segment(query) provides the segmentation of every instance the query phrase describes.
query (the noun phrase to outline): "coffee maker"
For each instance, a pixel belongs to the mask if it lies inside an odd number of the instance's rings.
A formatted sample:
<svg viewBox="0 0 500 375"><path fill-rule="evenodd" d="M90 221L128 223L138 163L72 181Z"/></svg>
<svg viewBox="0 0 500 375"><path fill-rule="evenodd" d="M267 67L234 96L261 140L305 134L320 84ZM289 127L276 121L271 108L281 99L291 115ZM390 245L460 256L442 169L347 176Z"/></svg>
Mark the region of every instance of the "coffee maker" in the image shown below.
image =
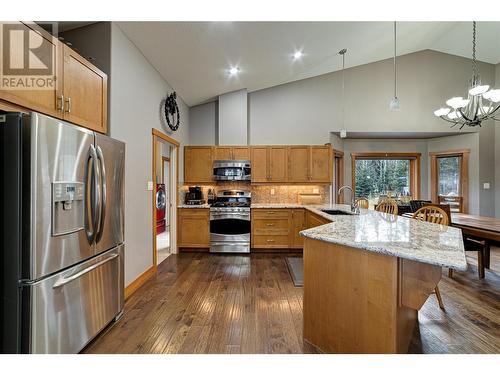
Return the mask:
<svg viewBox="0 0 500 375"><path fill-rule="evenodd" d="M205 203L205 199L204 201L203 196L202 188L199 186L189 186L188 191L185 195L185 204L188 205L201 205Z"/></svg>

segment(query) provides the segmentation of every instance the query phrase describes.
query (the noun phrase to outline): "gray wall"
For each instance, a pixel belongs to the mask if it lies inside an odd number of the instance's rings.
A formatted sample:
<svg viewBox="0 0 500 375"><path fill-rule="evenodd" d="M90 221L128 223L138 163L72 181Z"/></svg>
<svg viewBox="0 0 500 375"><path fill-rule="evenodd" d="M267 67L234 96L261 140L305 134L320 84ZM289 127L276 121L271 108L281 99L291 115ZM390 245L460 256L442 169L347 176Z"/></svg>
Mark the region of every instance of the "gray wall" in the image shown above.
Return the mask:
<svg viewBox="0 0 500 375"><path fill-rule="evenodd" d="M496 217L500 219L500 120L495 123L495 184L494 188L495 192L495 202L496 210L495 208ZM500 64L495 65L495 84L496 88L500 88Z"/></svg>
<svg viewBox="0 0 500 375"><path fill-rule="evenodd" d="M151 206L152 192L147 190L147 182L152 179L152 138L151 129L155 128L167 133L184 145L189 143L189 109L178 96L182 122L178 131L173 134L166 129L160 113L161 102L172 89L146 59L115 23L112 23L111 44L111 72L112 78L110 87L111 136L126 143L125 210L125 284L127 285L153 265L151 224L152 220L152 211ZM182 148L180 154L180 179L183 180Z"/></svg>
<svg viewBox="0 0 500 375"><path fill-rule="evenodd" d="M433 115L433 111L443 105L448 98L465 92L466 81L471 74L470 60L463 58L428 50L398 57L398 96L401 100L401 112L389 112L389 102L392 96L392 60L385 60L345 70L345 122L342 126L341 72L336 72L258 91L249 94L250 108L249 114L251 142L255 144L284 143L322 143L328 140L330 132L345 128L349 131L362 131L366 132L383 131L389 132L408 131L449 131L448 125ZM479 63L483 80L491 82L494 78L494 65ZM288 134L285 140L283 134Z"/></svg>
<svg viewBox="0 0 500 375"><path fill-rule="evenodd" d="M210 102L190 108L189 112L190 126L189 143L192 145L199 145L216 144L218 140L217 126L218 120L218 102Z"/></svg>
<svg viewBox="0 0 500 375"><path fill-rule="evenodd" d="M218 144L223 145L245 145L248 143L247 136L247 89L240 90L219 96L218 105Z"/></svg>

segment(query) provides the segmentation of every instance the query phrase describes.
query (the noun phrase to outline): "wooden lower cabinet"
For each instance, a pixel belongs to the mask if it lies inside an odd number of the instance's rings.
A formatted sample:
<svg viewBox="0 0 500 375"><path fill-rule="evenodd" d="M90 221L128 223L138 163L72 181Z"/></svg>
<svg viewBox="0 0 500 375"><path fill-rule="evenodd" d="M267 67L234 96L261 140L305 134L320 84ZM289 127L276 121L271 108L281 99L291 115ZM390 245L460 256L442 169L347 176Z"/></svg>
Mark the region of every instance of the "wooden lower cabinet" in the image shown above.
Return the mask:
<svg viewBox="0 0 500 375"><path fill-rule="evenodd" d="M292 226L291 243L290 247L295 249L299 249L303 248L303 237L301 237L299 233L306 228L306 209L292 209Z"/></svg>
<svg viewBox="0 0 500 375"><path fill-rule="evenodd" d="M288 249L291 243L290 239L291 235L292 219L291 210L287 209L252 209L251 218L251 247L257 249Z"/></svg>
<svg viewBox="0 0 500 375"><path fill-rule="evenodd" d="M276 209L253 209L251 214L252 220L251 247L255 249L303 249L303 239L300 235L299 232L305 229L325 224L330 221L303 208L291 209L286 209L282 208Z"/></svg>
<svg viewBox="0 0 500 375"><path fill-rule="evenodd" d="M312 212L308 211L306 213L306 227L307 229L312 228L323 225L331 222L327 219Z"/></svg>
<svg viewBox="0 0 500 375"><path fill-rule="evenodd" d="M210 245L209 212L209 208L179 208L177 222L178 226L177 230L178 234L178 248L206 249L208 250Z"/></svg>

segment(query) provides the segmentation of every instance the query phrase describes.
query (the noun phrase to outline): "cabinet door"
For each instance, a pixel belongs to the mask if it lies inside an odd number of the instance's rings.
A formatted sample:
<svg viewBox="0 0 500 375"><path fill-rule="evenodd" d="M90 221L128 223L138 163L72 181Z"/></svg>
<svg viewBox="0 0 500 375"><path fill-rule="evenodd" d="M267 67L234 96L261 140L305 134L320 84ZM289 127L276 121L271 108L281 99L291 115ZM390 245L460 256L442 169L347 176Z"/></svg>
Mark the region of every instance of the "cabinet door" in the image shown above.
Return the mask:
<svg viewBox="0 0 500 375"><path fill-rule="evenodd" d="M309 161L310 147L308 146L290 146L288 149L288 182L309 182L309 169L310 165Z"/></svg>
<svg viewBox="0 0 500 375"><path fill-rule="evenodd" d="M9 77L13 77L22 78L22 74L14 76L5 75L0 82L0 99L13 103L31 110L46 114L54 117L58 117L62 118L62 111L58 109L58 105L62 110L62 101L57 101L62 89L61 55L62 45L58 40L39 28L35 25L27 25L20 22L0 22L0 30L2 31L1 40L5 40L10 35L2 35L5 30L3 25L12 25L16 32L16 35L23 37L25 42L29 41L30 45L40 45L35 56L40 62L46 66L51 62L53 71L52 74L44 76L36 76L43 79L43 82L48 83L48 89L38 90L33 89L25 90L19 90L16 88L12 88L12 84L8 82ZM15 50L19 50L19 55L23 54L22 49L14 49L10 58L19 63L28 64L22 55L17 57ZM25 71L26 67L20 67L21 73L30 73ZM9 84L9 89L4 88L4 81ZM26 79L31 79L31 76L26 76Z"/></svg>
<svg viewBox="0 0 500 375"><path fill-rule="evenodd" d="M300 231L304 230L306 226L305 217L305 209L292 209L292 226L291 239L290 243L292 248L303 248L303 238L299 234Z"/></svg>
<svg viewBox="0 0 500 375"><path fill-rule="evenodd" d="M332 164L333 160L332 149L329 145L323 146L311 146L310 159L310 182L326 183L330 183L332 180L332 170L333 166Z"/></svg>
<svg viewBox="0 0 500 375"><path fill-rule="evenodd" d="M268 147L262 146L258 146L254 147L251 147L251 182L267 182L269 177L268 158Z"/></svg>
<svg viewBox="0 0 500 375"><path fill-rule="evenodd" d="M186 146L184 149L184 181L187 183L197 183L212 182L212 174L213 148L210 146Z"/></svg>
<svg viewBox="0 0 500 375"><path fill-rule="evenodd" d="M197 208L178 209L178 248L209 248L209 209L195 209Z"/></svg>
<svg viewBox="0 0 500 375"><path fill-rule="evenodd" d="M63 54L63 91L65 104L64 109L64 118L69 121L88 128L105 134L107 130L107 75L94 66L84 58L65 45L64 47Z"/></svg>
<svg viewBox="0 0 500 375"><path fill-rule="evenodd" d="M287 182L287 165L288 167L287 158L287 148L284 146L271 146L269 149L269 181L274 182Z"/></svg>
<svg viewBox="0 0 500 375"><path fill-rule="evenodd" d="M249 147L245 146L237 146L233 147L233 159L236 160L250 160L250 152Z"/></svg>
<svg viewBox="0 0 500 375"><path fill-rule="evenodd" d="M227 146L218 146L214 147L214 160L232 160L232 147Z"/></svg>

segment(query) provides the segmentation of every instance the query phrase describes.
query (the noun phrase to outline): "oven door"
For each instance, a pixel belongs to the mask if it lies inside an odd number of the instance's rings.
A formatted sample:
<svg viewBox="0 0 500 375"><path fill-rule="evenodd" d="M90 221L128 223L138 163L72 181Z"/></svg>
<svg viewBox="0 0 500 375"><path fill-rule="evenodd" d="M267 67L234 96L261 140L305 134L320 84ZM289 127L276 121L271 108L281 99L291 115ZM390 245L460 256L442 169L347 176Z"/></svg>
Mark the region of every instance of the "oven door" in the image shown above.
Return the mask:
<svg viewBox="0 0 500 375"><path fill-rule="evenodd" d="M250 235L251 229L250 212L238 213L216 212L210 214L210 240L211 244L210 249L211 252L250 252Z"/></svg>

